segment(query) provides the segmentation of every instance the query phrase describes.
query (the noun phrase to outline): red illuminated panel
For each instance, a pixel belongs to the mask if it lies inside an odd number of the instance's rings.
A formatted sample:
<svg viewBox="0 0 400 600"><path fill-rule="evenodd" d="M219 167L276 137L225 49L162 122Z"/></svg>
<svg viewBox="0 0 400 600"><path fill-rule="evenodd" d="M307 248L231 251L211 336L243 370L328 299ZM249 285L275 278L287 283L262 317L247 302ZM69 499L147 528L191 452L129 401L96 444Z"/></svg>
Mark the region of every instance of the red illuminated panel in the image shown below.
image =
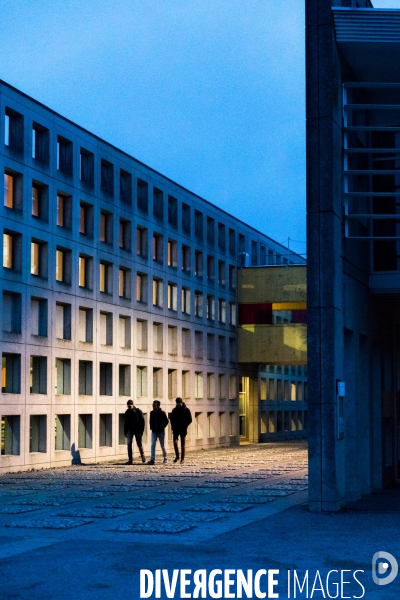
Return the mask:
<svg viewBox="0 0 400 600"><path fill-rule="evenodd" d="M252 324L256 325L267 324L272 324L272 303L260 303L258 304L240 304L239 306L238 315L239 325L248 325Z"/></svg>

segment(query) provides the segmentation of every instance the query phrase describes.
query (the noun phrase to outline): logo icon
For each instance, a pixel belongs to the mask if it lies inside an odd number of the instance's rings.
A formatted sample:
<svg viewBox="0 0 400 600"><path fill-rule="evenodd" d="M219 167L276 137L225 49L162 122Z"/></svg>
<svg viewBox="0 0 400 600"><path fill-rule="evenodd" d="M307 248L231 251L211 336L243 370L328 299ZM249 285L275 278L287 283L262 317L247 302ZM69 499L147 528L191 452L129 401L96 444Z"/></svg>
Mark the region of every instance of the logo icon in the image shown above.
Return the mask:
<svg viewBox="0 0 400 600"><path fill-rule="evenodd" d="M396 577L398 573L398 565L397 561L393 555L387 552L379 551L374 554L372 561L372 577L375 584L380 585L386 585L392 582Z"/></svg>

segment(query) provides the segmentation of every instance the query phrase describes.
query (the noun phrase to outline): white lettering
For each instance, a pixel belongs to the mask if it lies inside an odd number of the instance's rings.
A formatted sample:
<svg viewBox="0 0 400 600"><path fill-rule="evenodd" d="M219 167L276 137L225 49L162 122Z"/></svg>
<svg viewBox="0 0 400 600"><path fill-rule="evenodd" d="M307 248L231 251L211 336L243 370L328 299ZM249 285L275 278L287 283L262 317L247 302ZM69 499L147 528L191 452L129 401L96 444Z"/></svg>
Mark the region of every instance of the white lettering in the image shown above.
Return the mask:
<svg viewBox="0 0 400 600"><path fill-rule="evenodd" d="M350 570L342 570L341 573L341 598L350 598L350 596L345 596L344 597L343 592L344 594L343 589L344 584L348 584L351 583L343 580L343 576L344 572L350 572Z"/></svg>
<svg viewBox="0 0 400 600"><path fill-rule="evenodd" d="M140 571L140 598L149 598L153 592L154 580L152 572L150 570L142 569ZM147 585L147 590L146 588Z"/></svg>
<svg viewBox="0 0 400 600"><path fill-rule="evenodd" d="M155 598L161 598L161 570L157 569L155 572Z"/></svg>
<svg viewBox="0 0 400 600"><path fill-rule="evenodd" d="M354 572L353 575L354 578L361 587L363 591L361 596L352 596L355 598L361 598L363 597L365 593L365 589L364 587L358 579L357 580L356 573L360 572L364 573L364 571L362 570L358 570Z"/></svg>
<svg viewBox="0 0 400 600"><path fill-rule="evenodd" d="M235 574L235 570L226 569L225 571L224 569L224 598L235 598L235 594L234 593L230 591L230 586L231 588L234 584L234 580L232 580L230 576Z"/></svg>
<svg viewBox="0 0 400 600"><path fill-rule="evenodd" d="M260 580L262 576L267 574L267 571L263 569L257 571L254 580L254 592L257 598L263 598L267 597L265 592L261 592L260 587Z"/></svg>
<svg viewBox="0 0 400 600"><path fill-rule="evenodd" d="M335 583L331 584L335 587L336 587L336 595L334 596L330 595L329 590L329 577L332 572L338 573L338 571L336 570L332 570L328 572L326 579L326 591L329 598L337 598L339 594L339 584L335 582Z"/></svg>
<svg viewBox="0 0 400 600"><path fill-rule="evenodd" d="M242 589L248 598L252 598L253 594L253 584L252 571L250 568L247 572L247 580L242 570L237 570L237 598L242 598Z"/></svg>
<svg viewBox="0 0 400 600"><path fill-rule="evenodd" d="M278 579L274 579L274 575L278 575L279 574L279 570L268 570L268 598L279 598L279 593L275 593L274 591L274 587L279 584L278 583Z"/></svg>
<svg viewBox="0 0 400 600"><path fill-rule="evenodd" d="M201 597L206 599L207 591L207 570L195 570L193 580L194 580L195 586L193 594L193 598L199 598L199 592L201 589Z"/></svg>
<svg viewBox="0 0 400 600"><path fill-rule="evenodd" d="M191 574L191 570L181 570L180 587L180 592L181 598L191 598L191 594L186 592L186 587L190 584L190 580L186 580L186 575L190 575Z"/></svg>
<svg viewBox="0 0 400 600"><path fill-rule="evenodd" d="M164 585L166 592L167 598L174 598L175 594L175 591L179 573L179 569L174 569L173 572L171 584L169 582L168 570L164 569L162 572L163 577Z"/></svg>
<svg viewBox="0 0 400 600"><path fill-rule="evenodd" d="M316 574L310 597L311 598L313 597L314 591L322 591L323 595L324 599L325 598L325 594L321 578L318 570L317 569ZM317 579L318 579L321 586L322 587L316 587Z"/></svg>
<svg viewBox="0 0 400 600"><path fill-rule="evenodd" d="M297 576L297 572L298 571L294 570L294 598L296 598L296 580L299 589L299 593L302 593L303 591L304 586L306 585L306 596L308 599L308 570L306 571L302 586L300 586L299 580Z"/></svg>
<svg viewBox="0 0 400 600"><path fill-rule="evenodd" d="M215 569L210 572L208 586L209 591L209 595L213 598L222 598L222 581L220 580L215 581L215 577L218 575L222 575L222 571L219 569Z"/></svg>

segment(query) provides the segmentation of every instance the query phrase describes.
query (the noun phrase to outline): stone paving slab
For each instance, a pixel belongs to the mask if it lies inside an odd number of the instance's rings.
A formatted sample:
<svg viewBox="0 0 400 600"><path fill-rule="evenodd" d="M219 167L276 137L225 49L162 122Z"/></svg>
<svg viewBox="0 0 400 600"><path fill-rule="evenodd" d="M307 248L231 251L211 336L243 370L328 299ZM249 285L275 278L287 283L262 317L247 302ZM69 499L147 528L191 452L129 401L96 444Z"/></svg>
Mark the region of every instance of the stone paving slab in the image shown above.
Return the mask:
<svg viewBox="0 0 400 600"><path fill-rule="evenodd" d="M294 493L294 490L286 490L270 488L270 489L255 490L251 492L252 495L262 497L270 497L268 496L277 497L285 497L290 495Z"/></svg>
<svg viewBox="0 0 400 600"><path fill-rule="evenodd" d="M247 504L266 504L275 501L277 497L275 496L256 496L249 494L234 496L223 499L224 502L232 503Z"/></svg>
<svg viewBox="0 0 400 600"><path fill-rule="evenodd" d="M40 507L26 506L27 507L7 505L9 506L4 506L0 507L0 514L22 514L24 513L36 511L40 509Z"/></svg>
<svg viewBox="0 0 400 600"><path fill-rule="evenodd" d="M165 522L156 523L153 521L148 522L140 523L128 525L122 525L114 529L109 530L112 531L119 532L142 533L146 533L163 534L167 533L172 534L176 534L184 532L191 529L196 526L191 523L180 524L170 523L163 523Z"/></svg>
<svg viewBox="0 0 400 600"><path fill-rule="evenodd" d="M32 491L30 490L19 489L17 490L0 490L0 497L4 497L25 496L33 493L33 489Z"/></svg>
<svg viewBox="0 0 400 600"><path fill-rule="evenodd" d="M198 487L205 488L223 489L235 487L237 483L230 482L210 481L199 482Z"/></svg>
<svg viewBox="0 0 400 600"><path fill-rule="evenodd" d="M119 483L111 483L112 489L115 489L119 491L129 491L129 489L143 488L148 487L157 487L161 486L161 485L166 482L150 481L137 481L139 482ZM127 488L123 490L119 489L122 488Z"/></svg>
<svg viewBox="0 0 400 600"><path fill-rule="evenodd" d="M129 511L120 509L112 509L108 508L98 509L95 508L91 509L74 509L61 511L55 514L59 517L69 517L92 518L112 518L122 516L128 514Z"/></svg>
<svg viewBox="0 0 400 600"><path fill-rule="evenodd" d="M156 495L141 495L141 499L145 500L156 501L160 500L161 501L177 501L186 500L192 498L192 493L176 492L161 492Z"/></svg>
<svg viewBox="0 0 400 600"><path fill-rule="evenodd" d="M68 500L71 499L77 499L92 498L105 497L114 495L114 491L108 489L105 491L79 491L73 494L66 495L61 497L60 498Z"/></svg>
<svg viewBox="0 0 400 600"><path fill-rule="evenodd" d="M13 522L5 524L4 527L15 528L28 528L51 529L69 529L85 525L93 522L92 520L86 519L73 519L75 520L67 519L31 519L33 520Z"/></svg>
<svg viewBox="0 0 400 600"><path fill-rule="evenodd" d="M192 494L199 495L204 495L212 493L216 490L209 488L198 487L186 486L181 488L182 491L185 492Z"/></svg>
<svg viewBox="0 0 400 600"><path fill-rule="evenodd" d="M207 503L194 505L189 508L183 508L184 511L214 512L220 512L235 513L244 511L252 508L252 505L248 504L241 504L233 505L224 501L215 501L215 503L211 502Z"/></svg>
<svg viewBox="0 0 400 600"><path fill-rule="evenodd" d="M200 513L202 512L196 512L192 514L188 511L176 513L160 515L154 517L150 517L149 520L166 521L173 522L178 521L187 522L189 521L194 523L213 522L225 518L224 515L210 512Z"/></svg>
<svg viewBox="0 0 400 600"><path fill-rule="evenodd" d="M93 505L96 508L113 508L127 510L143 510L150 509L164 505L164 502L160 501L149 501L147 500L129 501L128 500L124 502L117 502L117 501L98 504Z"/></svg>
<svg viewBox="0 0 400 600"><path fill-rule="evenodd" d="M10 504L16 505L33 506L40 506L44 507L49 506L61 506L64 504L70 504L74 503L79 502L79 498L64 498L60 499L46 498L39 499L35 498L23 498L15 500Z"/></svg>

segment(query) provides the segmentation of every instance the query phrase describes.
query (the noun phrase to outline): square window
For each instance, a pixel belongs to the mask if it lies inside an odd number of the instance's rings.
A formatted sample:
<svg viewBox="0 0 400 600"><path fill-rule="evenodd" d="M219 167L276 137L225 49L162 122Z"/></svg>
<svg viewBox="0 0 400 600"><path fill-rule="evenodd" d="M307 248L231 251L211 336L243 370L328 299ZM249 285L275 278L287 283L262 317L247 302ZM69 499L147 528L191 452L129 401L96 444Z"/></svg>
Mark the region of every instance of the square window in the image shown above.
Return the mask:
<svg viewBox="0 0 400 600"><path fill-rule="evenodd" d="M191 293L189 288L183 287L182 288L182 313L189 315L191 314L191 305L190 307L191 301Z"/></svg>
<svg viewBox="0 0 400 600"><path fill-rule="evenodd" d="M30 394L47 394L47 357L39 356L30 356Z"/></svg>
<svg viewBox="0 0 400 600"><path fill-rule="evenodd" d="M131 222L125 219L121 218L119 222L119 248L129 252L131 251Z"/></svg>
<svg viewBox="0 0 400 600"><path fill-rule="evenodd" d="M178 206L177 199L171 196L168 196L168 224L176 228L178 223Z"/></svg>
<svg viewBox="0 0 400 600"><path fill-rule="evenodd" d="M99 273L99 291L108 294L112 294L112 264L102 261L101 260L99 267L100 268Z"/></svg>
<svg viewBox="0 0 400 600"><path fill-rule="evenodd" d="M73 145L71 141L66 139L61 136L58 136L57 141L57 169L62 173L67 176L72 176L73 170Z"/></svg>
<svg viewBox="0 0 400 600"><path fill-rule="evenodd" d="M92 429L93 431L92 422L93 418L91 414L79 414L78 417L78 448L92 448Z"/></svg>
<svg viewBox="0 0 400 600"><path fill-rule="evenodd" d="M153 213L154 217L160 221L163 221L164 216L163 201L163 192L157 188L153 188Z"/></svg>
<svg viewBox="0 0 400 600"><path fill-rule="evenodd" d="M112 197L114 196L114 165L106 160L101 158L101 165L100 163L101 173L101 183L100 187L102 192L106 195Z"/></svg>
<svg viewBox="0 0 400 600"><path fill-rule="evenodd" d="M136 280L136 298L137 302L148 303L148 279L147 274L141 273L137 273Z"/></svg>
<svg viewBox="0 0 400 600"><path fill-rule="evenodd" d="M168 240L167 257L167 263L169 267L173 267L175 268L177 267L178 257L178 245L176 241L170 239Z"/></svg>
<svg viewBox="0 0 400 600"><path fill-rule="evenodd" d="M2 353L2 393L21 394L21 354L6 353Z"/></svg>
<svg viewBox="0 0 400 600"><path fill-rule="evenodd" d="M120 168L120 201L127 205L131 205L132 201L132 178L131 174L124 170Z"/></svg>
<svg viewBox="0 0 400 600"><path fill-rule="evenodd" d="M99 447L112 447L112 414L99 414Z"/></svg>
<svg viewBox="0 0 400 600"><path fill-rule="evenodd" d="M136 247L136 254L143 258L147 258L148 254L148 231L145 227L137 226Z"/></svg>
<svg viewBox="0 0 400 600"><path fill-rule="evenodd" d="M56 303L56 313L55 317L56 339L71 340L71 304Z"/></svg>
<svg viewBox="0 0 400 600"><path fill-rule="evenodd" d="M80 234L85 236L89 238L93 238L93 205L89 204L85 202L80 202L80 213L79 230Z"/></svg>
<svg viewBox="0 0 400 600"><path fill-rule="evenodd" d="M47 449L47 415L30 415L30 437L29 452L32 453L37 452L46 453Z"/></svg>
<svg viewBox="0 0 400 600"><path fill-rule="evenodd" d="M154 306L156 306L162 308L163 304L163 281L159 279L155 278L153 278L152 300L153 307Z"/></svg>
<svg viewBox="0 0 400 600"><path fill-rule="evenodd" d="M112 363L100 362L99 367L100 382L99 389L99 394L105 396L112 396Z"/></svg>
<svg viewBox="0 0 400 600"><path fill-rule="evenodd" d="M10 108L6 107L5 112L5 137L4 142L11 152L15 153L22 154L24 150L24 119L23 115Z"/></svg>
<svg viewBox="0 0 400 600"><path fill-rule="evenodd" d="M177 296L178 294L177 289L177 285L173 283L168 283L168 309L175 311L177 311Z"/></svg>
<svg viewBox="0 0 400 600"><path fill-rule="evenodd" d="M91 152L80 147L80 179L83 184L93 189L94 183L94 154Z"/></svg>
<svg viewBox="0 0 400 600"><path fill-rule="evenodd" d="M78 365L79 373L79 386L78 391L79 395L83 395L92 396L93 392L93 383L92 385L93 377L93 365L92 361L88 361L80 360Z"/></svg>
<svg viewBox="0 0 400 600"><path fill-rule="evenodd" d="M71 395L71 360L63 358L56 358L56 395Z"/></svg>
<svg viewBox="0 0 400 600"><path fill-rule="evenodd" d="M34 182L32 184L32 209L31 213L33 217L44 221L48 221L48 186Z"/></svg>
<svg viewBox="0 0 400 600"><path fill-rule="evenodd" d="M100 215L100 238L99 236L100 241L109 244L113 244L113 223L112 214L106 211L101 210Z"/></svg>
<svg viewBox="0 0 400 600"><path fill-rule="evenodd" d="M148 214L148 183L138 178L137 183L137 205L138 209L144 213Z"/></svg>
<svg viewBox="0 0 400 600"><path fill-rule="evenodd" d="M1 426L1 455L20 455L20 415L3 415L0 422Z"/></svg>
<svg viewBox="0 0 400 600"><path fill-rule="evenodd" d="M43 298L31 297L31 309L29 317L29 320L31 335L36 336L46 337L48 334L48 303L47 299Z"/></svg>

